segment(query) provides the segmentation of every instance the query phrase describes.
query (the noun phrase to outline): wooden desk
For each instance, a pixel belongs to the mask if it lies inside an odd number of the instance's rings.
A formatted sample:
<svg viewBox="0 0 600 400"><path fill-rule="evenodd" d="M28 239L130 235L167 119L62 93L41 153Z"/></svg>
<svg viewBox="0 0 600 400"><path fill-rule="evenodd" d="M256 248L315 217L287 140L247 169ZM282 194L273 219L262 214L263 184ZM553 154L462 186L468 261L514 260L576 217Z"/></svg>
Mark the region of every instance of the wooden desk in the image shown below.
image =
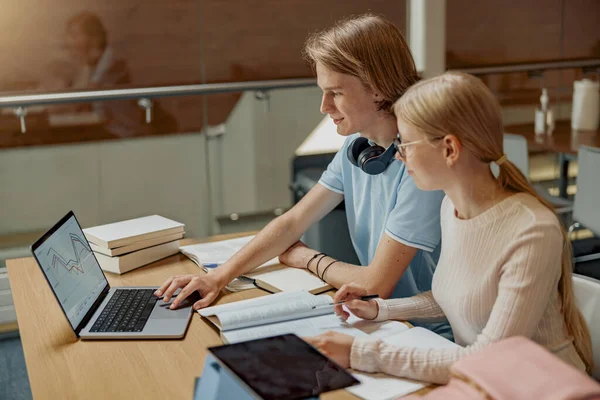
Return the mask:
<svg viewBox="0 0 600 400"><path fill-rule="evenodd" d="M207 347L223 344L217 332L195 312L185 337L181 340L161 340L81 341L77 339L33 258L8 260L7 265L33 397L37 400L44 399L192 399L194 378L201 375ZM183 255L178 254L121 276L106 274L112 286L158 285L171 275L197 273L199 268ZM220 296L215 304L221 304L266 295L263 291L256 289ZM357 399L346 391L341 390L321 396L323 400L344 399ZM246 234L216 236L215 240L247 235ZM417 393L425 393L430 390L426 388Z"/></svg>
<svg viewBox="0 0 600 400"><path fill-rule="evenodd" d="M509 125L504 128L505 133L512 133L521 135L527 138L530 150L537 150L575 155L576 156L580 146L584 145L596 147L600 147L600 131L578 131L572 130L570 121L558 121L554 130L551 135L536 135L534 132L534 124L529 124Z"/></svg>
<svg viewBox="0 0 600 400"><path fill-rule="evenodd" d="M544 151L558 153L560 169L559 174L559 197L568 198L567 190L568 182L568 172L569 162L577 157L578 148L583 145L595 147L600 147L600 131L578 131L571 129L571 121L558 121L554 130L551 135L536 135L532 124L509 125L504 128L504 132L518 134L523 136L528 140L529 149L535 151Z"/></svg>

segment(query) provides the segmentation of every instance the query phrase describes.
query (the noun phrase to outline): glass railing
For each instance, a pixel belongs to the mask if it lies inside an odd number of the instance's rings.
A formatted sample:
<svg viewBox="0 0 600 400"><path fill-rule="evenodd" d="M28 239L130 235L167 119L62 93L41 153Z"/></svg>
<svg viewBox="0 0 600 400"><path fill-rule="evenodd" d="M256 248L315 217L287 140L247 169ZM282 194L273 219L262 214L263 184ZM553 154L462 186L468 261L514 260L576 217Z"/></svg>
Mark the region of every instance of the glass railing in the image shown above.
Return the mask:
<svg viewBox="0 0 600 400"><path fill-rule="evenodd" d="M240 91L260 89L264 81L286 79L292 77L312 79L314 74L302 57L303 44L310 33L326 28L343 17L369 12L383 14L404 32L406 21L406 1L366 3L362 1L324 2L312 0L293 0L277 6L271 2L254 2L236 1L223 3L200 0L187 0L147 4L132 0L125 0L99 6L90 1L57 0L45 14L43 5L34 6L40 13L22 13L17 5L4 7L0 22L8 34L0 38L3 60L0 70L0 97L8 96L11 92L51 93L52 102L36 107L22 103L23 109L12 103L9 110L0 105L0 147L5 148L88 140L102 140L199 131L207 124L212 125L224 122L238 100ZM74 104L73 90L94 91L108 89L138 91L130 98L121 91L116 98L106 92L85 101L81 98ZM221 86L228 83L230 94L215 96L210 104L203 104L201 95L218 92L192 89L196 85ZM145 96L150 88L154 94L159 86L174 96ZM63 91L72 100L60 101ZM15 134L25 130L31 134L26 137ZM249 87L247 82L258 82L258 87ZM178 87L185 87L185 92L176 92Z"/></svg>
<svg viewBox="0 0 600 400"><path fill-rule="evenodd" d="M245 221L256 223L255 214L271 218L292 205L292 195L288 188L291 175L290 165L296 150L322 119L319 108L321 94L313 77L280 80L152 87L42 93L25 93L0 96L4 135L4 147L87 143L94 160L86 163L99 166L86 171L102 183L95 190L85 190L89 195L96 191L102 200L89 212L91 225L111 214L111 219L126 218L133 212L142 213L142 209L133 210L128 204L147 204L147 212L167 204L152 204L163 196L152 187L160 187L170 174L181 177L175 186L166 191L185 196L182 187L190 186L203 212L200 226L190 231L197 235L218 232L225 222L239 226ZM487 77L520 71L537 71L582 68L589 72L600 66L600 60L591 59L572 62L495 66L466 71ZM97 140L153 136L150 142L95 145ZM7 169L19 171L21 181L40 178L23 174L30 160L23 159L23 164L6 165ZM15 212L6 211L8 220L28 210L8 198L6 204L18 208ZM169 115L170 105L164 101L170 101L179 111L176 119ZM82 210L95 200L91 197L80 202ZM131 157L119 150L127 146L135 156ZM550 173L557 176L560 169L557 163ZM59 179L53 174L44 178L49 182ZM63 183L69 187L75 181L78 187L83 183L76 180ZM103 149L102 155L96 155L95 148ZM68 146L60 151L75 152ZM19 184L13 183L3 187L10 188ZM189 211L199 221L197 213ZM144 184L132 190L139 182ZM27 132L21 133L22 124ZM53 172L54 164L47 171Z"/></svg>
<svg viewBox="0 0 600 400"><path fill-rule="evenodd" d="M189 236L199 236L236 230L250 230L265 224L293 204L289 186L294 152L323 117L319 110L321 94L313 78L303 79L155 88L128 89L5 96L0 100L7 111L22 107L33 110L25 116L26 133L20 133L19 119L11 112L2 117L13 122L10 140L22 140L20 149L3 149L0 158L0 169L4 172L0 194L0 232L24 232L40 230L68 208L74 209L84 227L158 212L186 222ZM183 106L186 102L198 105L190 115L190 123L175 134L170 130L145 137L121 137L107 132L107 125L98 118L82 123L82 117L92 114L97 106L131 102L142 126L154 128L157 116L154 108L147 123L144 109L137 104L141 99L162 100L166 94ZM65 101L79 101L68 105L91 105L91 110L79 110L72 115L59 108ZM42 146L46 138L52 138L52 145ZM38 214L31 218L32 209ZM96 135L102 129L103 136Z"/></svg>

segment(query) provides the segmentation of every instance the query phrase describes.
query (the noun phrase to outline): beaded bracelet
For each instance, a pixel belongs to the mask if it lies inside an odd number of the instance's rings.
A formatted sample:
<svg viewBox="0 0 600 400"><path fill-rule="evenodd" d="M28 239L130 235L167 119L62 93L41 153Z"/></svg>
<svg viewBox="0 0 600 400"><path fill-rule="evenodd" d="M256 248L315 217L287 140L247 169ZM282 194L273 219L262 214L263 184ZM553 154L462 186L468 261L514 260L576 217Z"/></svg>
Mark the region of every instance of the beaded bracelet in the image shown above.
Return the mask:
<svg viewBox="0 0 600 400"><path fill-rule="evenodd" d="M321 280L325 281L324 277L327 270L330 266L339 261L340 260L334 260L334 261L327 265L323 271L321 275Z"/></svg>
<svg viewBox="0 0 600 400"><path fill-rule="evenodd" d="M321 261L325 258L329 256L325 255L324 255L318 260L316 268L316 274L319 278L319 268L318 270Z"/></svg>
<svg viewBox="0 0 600 400"><path fill-rule="evenodd" d="M305 268L311 272L309 268L310 263L320 255L325 255L325 253L318 253L311 257L311 258L307 263L307 267Z"/></svg>

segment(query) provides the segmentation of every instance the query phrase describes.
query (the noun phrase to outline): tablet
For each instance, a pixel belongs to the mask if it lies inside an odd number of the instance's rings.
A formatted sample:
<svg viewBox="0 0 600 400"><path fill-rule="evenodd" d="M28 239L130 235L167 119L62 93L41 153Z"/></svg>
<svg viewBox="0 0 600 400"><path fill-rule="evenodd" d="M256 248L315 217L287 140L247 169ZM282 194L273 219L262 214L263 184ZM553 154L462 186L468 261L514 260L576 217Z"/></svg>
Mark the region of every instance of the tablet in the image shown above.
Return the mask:
<svg viewBox="0 0 600 400"><path fill-rule="evenodd" d="M272 337L209 348L209 351L259 396L266 400L285 399L301 399L317 396L322 393L347 387L360 382L343 368L294 334L286 334Z"/></svg>

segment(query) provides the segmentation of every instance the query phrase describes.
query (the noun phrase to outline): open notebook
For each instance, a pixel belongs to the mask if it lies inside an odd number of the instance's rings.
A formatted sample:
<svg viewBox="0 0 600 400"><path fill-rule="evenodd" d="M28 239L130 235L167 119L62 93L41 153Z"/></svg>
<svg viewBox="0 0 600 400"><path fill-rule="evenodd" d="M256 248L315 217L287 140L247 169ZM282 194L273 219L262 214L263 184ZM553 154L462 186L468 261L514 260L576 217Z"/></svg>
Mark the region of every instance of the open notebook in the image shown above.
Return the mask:
<svg viewBox="0 0 600 400"><path fill-rule="evenodd" d="M289 267L279 263L278 258L274 258L253 271L233 280L226 288L231 291L240 291L258 287L273 293L282 291L283 292L302 290L317 294L332 289L330 285L306 270ZM181 246L180 251L206 272L223 264L255 236L245 237L215 242Z"/></svg>
<svg viewBox="0 0 600 400"><path fill-rule="evenodd" d="M294 333L300 336L314 336L329 330L334 330L353 335L367 335L339 319L333 312L333 299L327 295L316 296L304 291L295 292L283 292L258 298L205 308L198 311L200 315L206 318L220 330L222 339L226 343L233 343L283 334ZM318 307L313 309L313 305Z"/></svg>

